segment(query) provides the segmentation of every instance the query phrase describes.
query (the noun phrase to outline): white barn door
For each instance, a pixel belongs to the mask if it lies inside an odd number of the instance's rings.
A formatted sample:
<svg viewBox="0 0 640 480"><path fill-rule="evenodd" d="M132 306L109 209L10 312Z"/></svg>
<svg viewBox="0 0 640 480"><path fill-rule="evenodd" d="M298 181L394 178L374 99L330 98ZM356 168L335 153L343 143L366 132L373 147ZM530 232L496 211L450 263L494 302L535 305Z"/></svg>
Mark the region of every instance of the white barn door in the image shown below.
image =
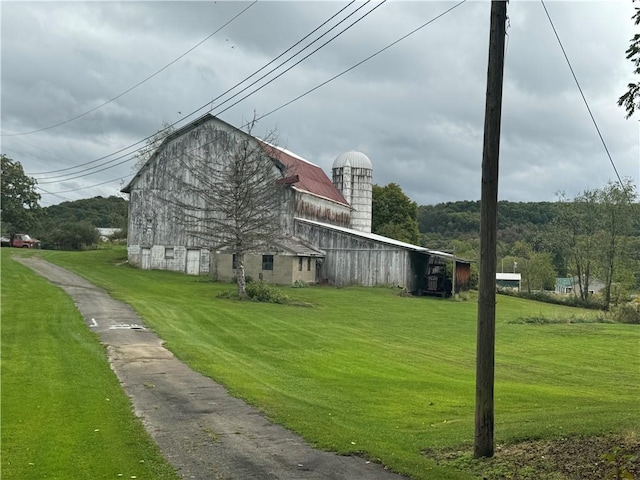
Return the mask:
<svg viewBox="0 0 640 480"><path fill-rule="evenodd" d="M200 275L200 250L188 249L186 253L187 253L186 258L186 275Z"/></svg>
<svg viewBox="0 0 640 480"><path fill-rule="evenodd" d="M150 248L142 248L141 263L141 268L144 270L150 270L151 268L151 252Z"/></svg>

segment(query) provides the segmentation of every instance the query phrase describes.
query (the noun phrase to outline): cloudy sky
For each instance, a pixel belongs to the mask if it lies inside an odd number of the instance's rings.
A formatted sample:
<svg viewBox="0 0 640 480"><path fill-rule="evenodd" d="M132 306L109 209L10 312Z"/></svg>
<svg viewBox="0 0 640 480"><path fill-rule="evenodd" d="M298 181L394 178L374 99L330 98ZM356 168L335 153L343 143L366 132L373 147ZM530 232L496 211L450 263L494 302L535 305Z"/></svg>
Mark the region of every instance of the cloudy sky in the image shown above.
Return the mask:
<svg viewBox="0 0 640 480"><path fill-rule="evenodd" d="M278 144L321 166L328 174L336 156L351 149L364 152L373 162L375 184L397 183L418 204L479 199L490 7L489 1L446 2L434 1L390 1L380 4L261 0L257 2L1 2L1 150L38 179L44 207L64 200L114 195L131 176L136 149L165 122L183 125L209 111L237 127L255 114L262 117L256 131L259 136L277 129ZM499 197L510 201L552 201L560 190L571 196L615 179L615 171L595 128L540 1L512 0L509 4L503 108ZM637 186L640 175L640 116L627 120L616 101L632 78L632 65L624 56L634 31L632 1L545 1L546 6L620 176L632 178ZM352 67L453 7L451 11L357 67ZM320 26L316 32L258 74L232 89ZM324 34L322 38L289 61L284 61ZM298 65L291 65L321 47Z"/></svg>

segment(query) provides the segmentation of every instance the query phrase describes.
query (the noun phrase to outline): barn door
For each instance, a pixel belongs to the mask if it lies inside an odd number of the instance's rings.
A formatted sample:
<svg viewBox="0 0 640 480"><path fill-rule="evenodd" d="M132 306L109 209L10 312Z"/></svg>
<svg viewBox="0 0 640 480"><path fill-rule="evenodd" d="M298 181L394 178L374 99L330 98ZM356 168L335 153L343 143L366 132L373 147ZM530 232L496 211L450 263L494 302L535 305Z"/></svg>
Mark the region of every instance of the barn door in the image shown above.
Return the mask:
<svg viewBox="0 0 640 480"><path fill-rule="evenodd" d="M187 253L186 258L186 274L191 275L200 275L200 250L193 249L189 249L186 253Z"/></svg>
<svg viewBox="0 0 640 480"><path fill-rule="evenodd" d="M141 268L144 270L150 270L151 268L151 252L150 248L142 248L141 264Z"/></svg>

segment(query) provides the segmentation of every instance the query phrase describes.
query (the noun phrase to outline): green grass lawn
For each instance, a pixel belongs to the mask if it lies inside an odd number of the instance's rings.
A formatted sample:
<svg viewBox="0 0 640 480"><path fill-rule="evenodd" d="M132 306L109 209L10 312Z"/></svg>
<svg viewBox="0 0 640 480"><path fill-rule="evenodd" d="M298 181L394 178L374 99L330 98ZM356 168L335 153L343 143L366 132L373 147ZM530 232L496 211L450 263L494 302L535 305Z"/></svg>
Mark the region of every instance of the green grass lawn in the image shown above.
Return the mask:
<svg viewBox="0 0 640 480"><path fill-rule="evenodd" d="M72 301L60 290L10 259L9 252L15 250L2 248L1 395L1 463L0 476L3 480L56 479L64 480L75 479L178 479L177 475L161 456L155 444L147 435L140 421L134 417L131 405L108 364L104 348L84 324Z"/></svg>
<svg viewBox="0 0 640 480"><path fill-rule="evenodd" d="M314 304L313 308L239 302L217 298L217 293L234 288L230 285L214 284L171 272L137 270L117 263L127 255L124 250L79 253L32 252L75 271L108 290L114 297L131 304L176 355L197 370L226 385L232 393L259 407L272 419L296 431L317 446L342 453L360 452L416 479L474 478L447 465L437 464L422 454L425 449L457 448L471 450L474 428L476 300L464 302L402 297L390 288L345 288L317 287L285 290L293 299ZM496 371L496 439L497 443L619 432L637 432L640 424L639 350L640 332L639 326L595 323L540 325L509 323L518 317L533 315L556 317L595 314L570 308L499 296L497 310Z"/></svg>

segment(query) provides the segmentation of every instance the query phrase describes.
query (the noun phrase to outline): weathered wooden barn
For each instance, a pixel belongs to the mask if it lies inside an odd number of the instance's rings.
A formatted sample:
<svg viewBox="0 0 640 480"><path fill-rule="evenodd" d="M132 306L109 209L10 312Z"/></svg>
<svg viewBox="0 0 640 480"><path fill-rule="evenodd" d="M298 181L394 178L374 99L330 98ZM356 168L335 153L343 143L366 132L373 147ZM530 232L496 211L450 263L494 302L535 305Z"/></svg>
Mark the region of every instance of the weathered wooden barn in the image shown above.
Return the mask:
<svg viewBox="0 0 640 480"><path fill-rule="evenodd" d="M361 152L348 152L337 157L332 168L333 183L320 167L284 149L276 147L269 149L275 168L286 169L287 188L283 189L279 212L281 235L268 246L245 256L245 273L253 278L281 284L291 284L298 280L309 282L322 282L340 286L353 285L395 285L413 292L441 294L468 289L469 263L444 252L434 251L371 233L372 162ZM235 252L214 249L204 244L174 221L176 204L167 201L167 192L174 191L186 182L198 183L197 175L185 168L184 157L197 155L218 163L224 160L230 137L265 143L208 114L170 134L122 191L129 194L128 257L130 263L144 269L162 269L180 271L190 274L211 274L222 280L231 280L235 274ZM443 266L446 261L451 263L456 281L447 283Z"/></svg>
<svg viewBox="0 0 640 480"><path fill-rule="evenodd" d="M470 272L470 262L457 258L452 254L410 244L376 234L296 217L295 234L315 245L327 254L318 271L318 281L331 283L340 286L357 284L366 286L385 285L395 285L416 293L447 296L453 292L465 291L469 289ZM447 262L451 265L456 280L455 289L447 275L445 269Z"/></svg>

